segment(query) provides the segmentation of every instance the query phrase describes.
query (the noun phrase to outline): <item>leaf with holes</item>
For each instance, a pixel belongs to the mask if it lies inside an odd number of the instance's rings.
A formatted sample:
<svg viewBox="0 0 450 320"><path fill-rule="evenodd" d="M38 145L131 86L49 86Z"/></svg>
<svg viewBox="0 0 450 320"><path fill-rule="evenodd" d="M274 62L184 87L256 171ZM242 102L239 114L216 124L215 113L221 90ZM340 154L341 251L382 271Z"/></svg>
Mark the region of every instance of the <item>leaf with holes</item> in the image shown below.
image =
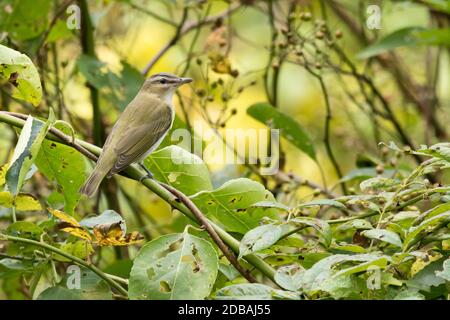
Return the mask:
<svg viewBox="0 0 450 320"><path fill-rule="evenodd" d="M393 245L401 248L402 246L402 242L398 234L392 231L383 229L369 229L371 230L366 230L361 232L362 235L368 238L373 239L379 240Z"/></svg>
<svg viewBox="0 0 450 320"><path fill-rule="evenodd" d="M260 221L264 217L268 217L274 219L278 219L278 209L273 208L255 207L251 207L256 203L263 201L275 201L274 196L259 183L249 179L243 178L229 180L219 188L212 191L202 191L192 196L192 200L207 217L219 223L225 227L227 231L238 232L244 234L250 230L258 226Z"/></svg>
<svg viewBox="0 0 450 320"><path fill-rule="evenodd" d="M186 299L203 299L209 295L212 289L218 273L218 257L216 251L208 241L194 236L185 231L181 234L164 235L148 243L142 247L134 261L129 280L129 299L135 299L166 300L171 299L175 300Z"/></svg>
<svg viewBox="0 0 450 320"><path fill-rule="evenodd" d="M55 181L57 185L57 190L64 198L64 210L70 214L72 214L81 196L78 191L85 179L85 163L80 153L74 149L65 145L53 141L45 140L42 145L36 159L36 165L41 173L45 175L50 181Z"/></svg>
<svg viewBox="0 0 450 320"><path fill-rule="evenodd" d="M31 103L35 106L39 105L42 98L42 89L39 75L37 70L30 59L26 55L2 45L0 45L0 83L4 81L8 82L13 86L12 97L23 100Z"/></svg>
<svg viewBox="0 0 450 320"><path fill-rule="evenodd" d="M239 250L239 256L240 258L244 256L267 248L271 246L277 242L283 235L284 231L288 229L288 225L281 225L269 224L267 225L259 226L247 232L242 239L240 243Z"/></svg>
<svg viewBox="0 0 450 320"><path fill-rule="evenodd" d="M164 182L176 188L187 195L191 195L203 190L212 190L212 187L208 169L205 163L197 156L177 146L169 146L151 154L150 156L145 159L145 165L154 175L157 180Z"/></svg>

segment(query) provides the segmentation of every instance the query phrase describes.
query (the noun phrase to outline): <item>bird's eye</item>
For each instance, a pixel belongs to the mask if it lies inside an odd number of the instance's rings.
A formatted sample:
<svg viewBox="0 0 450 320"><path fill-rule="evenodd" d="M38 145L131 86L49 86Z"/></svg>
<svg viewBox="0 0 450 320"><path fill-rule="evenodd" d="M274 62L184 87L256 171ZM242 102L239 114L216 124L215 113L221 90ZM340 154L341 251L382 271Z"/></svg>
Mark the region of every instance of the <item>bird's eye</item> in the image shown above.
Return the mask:
<svg viewBox="0 0 450 320"><path fill-rule="evenodd" d="M167 80L165 79L161 79L159 82L162 84L166 84L167 82Z"/></svg>

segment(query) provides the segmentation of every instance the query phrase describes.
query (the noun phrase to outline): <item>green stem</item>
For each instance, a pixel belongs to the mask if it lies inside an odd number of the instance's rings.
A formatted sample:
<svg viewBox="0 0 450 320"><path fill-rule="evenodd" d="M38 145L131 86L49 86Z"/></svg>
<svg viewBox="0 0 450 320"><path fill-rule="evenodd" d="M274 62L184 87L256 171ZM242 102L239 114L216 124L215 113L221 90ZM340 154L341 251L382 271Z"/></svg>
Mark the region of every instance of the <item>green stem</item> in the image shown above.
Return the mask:
<svg viewBox="0 0 450 320"><path fill-rule="evenodd" d="M107 282L110 286L114 288L122 294L127 296L128 295L127 291L114 280L98 268L96 266L92 265L81 259L61 250L46 243L24 238L7 235L0 233L0 240L5 240L9 241L25 243L30 244L46 249L62 256L70 260L79 265L91 270Z"/></svg>

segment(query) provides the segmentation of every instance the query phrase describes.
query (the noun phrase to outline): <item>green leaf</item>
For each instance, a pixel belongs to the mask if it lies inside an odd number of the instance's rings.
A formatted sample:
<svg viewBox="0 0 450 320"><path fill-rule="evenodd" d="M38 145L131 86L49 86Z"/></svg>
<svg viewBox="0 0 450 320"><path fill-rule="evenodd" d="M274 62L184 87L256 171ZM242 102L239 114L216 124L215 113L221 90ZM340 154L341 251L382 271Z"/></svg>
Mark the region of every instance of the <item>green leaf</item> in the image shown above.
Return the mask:
<svg viewBox="0 0 450 320"><path fill-rule="evenodd" d="M22 41L31 39L36 37L43 33L47 27L48 23L48 14L50 10L50 0L3 0L1 4L0 17L0 30L7 32L12 39Z"/></svg>
<svg viewBox="0 0 450 320"><path fill-rule="evenodd" d="M11 83L13 87L12 96L18 99L24 100L31 103L35 106L39 105L42 98L42 89L38 72L30 59L25 55L17 51L4 46L0 44L0 84L5 81Z"/></svg>
<svg viewBox="0 0 450 320"><path fill-rule="evenodd" d="M264 300L283 299L287 299L292 300L299 299L299 295L297 293L285 291L274 289L268 286L261 284L255 284L240 284L228 286L221 289L216 292L214 296L214 300Z"/></svg>
<svg viewBox="0 0 450 320"><path fill-rule="evenodd" d="M297 206L298 208L316 206L332 206L337 208L344 209L346 208L344 204L335 200L329 199L317 199L319 200L315 200L308 202L302 203Z"/></svg>
<svg viewBox="0 0 450 320"><path fill-rule="evenodd" d="M406 289L408 290L403 290L398 293L393 299L394 300L425 300L425 296L421 294L416 290L410 289Z"/></svg>
<svg viewBox="0 0 450 320"><path fill-rule="evenodd" d="M15 206L16 210L21 211L39 211L43 209L40 203L34 196L30 194L20 193L14 197L10 192L4 191L0 193L0 206L8 208Z"/></svg>
<svg viewBox="0 0 450 320"><path fill-rule="evenodd" d="M74 31L68 28L65 20L57 20L57 21L53 26L46 39L46 42L49 43L55 42L59 40L65 40L70 39L75 37Z"/></svg>
<svg viewBox="0 0 450 320"><path fill-rule="evenodd" d="M80 153L74 149L65 145L53 141L45 140L42 144L41 148L36 159L36 165L41 173L45 175L50 181L56 181L58 192L63 195L65 203L63 210L71 215L81 196L78 191L85 179L85 163Z"/></svg>
<svg viewBox="0 0 450 320"><path fill-rule="evenodd" d="M283 234L283 229L286 229L286 226L280 225L269 224L267 225L259 226L247 232L242 239L240 243L239 250L239 258L244 256L267 248L271 246L277 242L281 238Z"/></svg>
<svg viewBox="0 0 450 320"><path fill-rule="evenodd" d="M13 155L10 165L6 174L6 181L9 191L16 196L22 187L24 180L34 161L38 153L42 143L50 127L54 121L54 116L52 111L49 116L49 120L46 122L36 119L31 116L28 117L22 130Z"/></svg>
<svg viewBox="0 0 450 320"><path fill-rule="evenodd" d="M443 270L441 271L435 271L435 273L437 276L442 278L450 282L450 259L448 259L444 261L443 266Z"/></svg>
<svg viewBox="0 0 450 320"><path fill-rule="evenodd" d="M110 70L107 64L94 57L87 55L81 55L76 63L79 71L86 79L88 83L100 91L105 96L106 100L110 102L122 112L136 95L144 81L143 76L134 68L126 62L122 62L122 69L120 75L115 73Z"/></svg>
<svg viewBox="0 0 450 320"><path fill-rule="evenodd" d="M364 263L369 262L380 261L380 259L385 257L378 254L363 254L349 255L337 254L325 258L321 260L316 263L309 269L304 272L301 280L302 286L301 286L304 291L310 294L313 294L317 292L322 290L322 285L325 280L332 277L340 271L336 270L338 264L345 262L362 262ZM363 264L364 268L368 265L367 264ZM350 270L346 270L343 274L344 274ZM355 270L354 268L352 272Z"/></svg>
<svg viewBox="0 0 450 320"><path fill-rule="evenodd" d="M297 225L306 225L311 227L315 229L322 236L324 244L328 247L331 243L332 239L332 233L331 229L329 225L326 221L315 218L309 217L297 217L290 220L290 223L294 223Z"/></svg>
<svg viewBox="0 0 450 320"><path fill-rule="evenodd" d="M134 262L129 281L129 299L148 299L152 300L159 299L163 300L170 299L203 299L209 295L214 284L218 271L218 259L217 254L213 247L208 241L191 235L186 231L181 234L164 235L144 245L139 252Z"/></svg>
<svg viewBox="0 0 450 320"><path fill-rule="evenodd" d="M304 268L299 265L290 265L286 266L283 266L277 269L274 278L277 284L284 289L292 291L297 291L301 286L301 279Z"/></svg>
<svg viewBox="0 0 450 320"><path fill-rule="evenodd" d="M252 207L255 203L263 201L275 201L274 196L259 183L249 179L243 178L229 180L219 188L212 191L202 191L192 196L192 200L207 217L223 225L228 231L237 232L244 234L248 231L258 226L260 221L264 217L278 219L277 209L270 208Z"/></svg>
<svg viewBox="0 0 450 320"><path fill-rule="evenodd" d="M370 222L366 220L362 219L357 219L349 221L348 221L339 226L336 230L341 231L345 231L353 229L360 230L366 230L371 229L373 228Z"/></svg>
<svg viewBox="0 0 450 320"><path fill-rule="evenodd" d="M443 45L447 46L450 45L450 33L448 29L427 29L420 27L407 27L393 32L387 35L375 43L367 47L358 54L358 58L365 59L392 50L396 48L406 46L429 45Z"/></svg>
<svg viewBox="0 0 450 320"><path fill-rule="evenodd" d="M436 10L449 14L450 14L450 2L447 0L423 0L420 2L427 4Z"/></svg>
<svg viewBox="0 0 450 320"><path fill-rule="evenodd" d="M425 220L416 227L411 227L403 243L403 250L406 251L409 247L417 242L424 236L431 232L440 225L444 223L448 223L450 219L450 213L449 211L433 216L429 219Z"/></svg>
<svg viewBox="0 0 450 320"><path fill-rule="evenodd" d="M112 294L109 285L95 273L90 270L84 268L74 269L74 273L67 274L58 286L51 287L45 290L38 296L37 300L112 300ZM80 281L79 283L80 287L76 289L77 283L77 277L79 277ZM70 283L70 289L67 287Z"/></svg>
<svg viewBox="0 0 450 320"><path fill-rule="evenodd" d="M154 175L157 180L162 181L176 188L187 195L191 195L203 190L212 190L212 186L207 166L199 157L177 146L169 146L153 153L145 159L145 164L147 167Z"/></svg>
<svg viewBox="0 0 450 320"><path fill-rule="evenodd" d="M371 230L366 230L360 233L365 237L378 240L389 243L393 245L401 248L402 246L402 242L398 234L392 231L383 229L369 229Z"/></svg>
<svg viewBox="0 0 450 320"><path fill-rule="evenodd" d="M316 153L312 141L299 123L290 116L286 115L269 104L267 103L255 103L247 109L247 112L250 116L273 129L279 129L282 136L314 160L316 160Z"/></svg>

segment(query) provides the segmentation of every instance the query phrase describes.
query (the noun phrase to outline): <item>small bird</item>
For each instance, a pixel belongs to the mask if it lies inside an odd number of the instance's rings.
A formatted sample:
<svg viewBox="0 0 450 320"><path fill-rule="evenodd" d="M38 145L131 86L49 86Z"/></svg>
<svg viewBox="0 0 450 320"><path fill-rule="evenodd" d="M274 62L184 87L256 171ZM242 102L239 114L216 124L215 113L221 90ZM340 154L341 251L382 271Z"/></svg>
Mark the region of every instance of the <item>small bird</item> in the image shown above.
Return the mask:
<svg viewBox="0 0 450 320"><path fill-rule="evenodd" d="M115 124L104 145L103 149L94 169L83 186L80 188L79 192L90 197L94 194L105 177L109 178L115 174L123 170L133 163L139 163L146 171L149 177L153 177L151 173L141 162L158 147L173 124L175 113L172 103L173 94L178 87L184 84L192 82L192 78L183 78L167 73L159 73L147 78L136 97L128 105Z"/></svg>

